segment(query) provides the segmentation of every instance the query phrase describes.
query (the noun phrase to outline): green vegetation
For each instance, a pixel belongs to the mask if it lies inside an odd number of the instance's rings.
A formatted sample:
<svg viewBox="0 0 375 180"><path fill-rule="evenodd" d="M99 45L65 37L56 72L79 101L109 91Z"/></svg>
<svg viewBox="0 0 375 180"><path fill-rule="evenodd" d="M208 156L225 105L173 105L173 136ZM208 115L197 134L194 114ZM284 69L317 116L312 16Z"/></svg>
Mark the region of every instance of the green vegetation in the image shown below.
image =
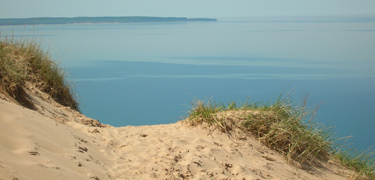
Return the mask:
<svg viewBox="0 0 375 180"><path fill-rule="evenodd" d="M42 50L39 45L35 41L15 40L14 37L2 37L0 33L0 91L3 93L8 95L13 98L22 105L31 109L36 109L33 103L29 98L26 92L27 89L31 87L35 87L48 94L57 102L65 106L68 106L75 110L79 110L77 101L75 99L70 84L66 82L65 75L62 69L57 66L57 64L52 61L50 55Z"/></svg>
<svg viewBox="0 0 375 180"><path fill-rule="evenodd" d="M348 168L353 171L357 172L360 176L363 176L371 179L375 179L375 152L371 148L365 151L359 152L358 151L354 149L342 148L336 148L332 153L333 157L339 160L342 165Z"/></svg>
<svg viewBox="0 0 375 180"><path fill-rule="evenodd" d="M326 162L331 159L340 161L342 165L354 171L358 174L358 178L375 178L374 169L375 171L375 160L374 153L369 152L355 153L352 152L348 153L341 150L343 148L333 148L338 146L335 142L336 140L332 138L332 134L330 129L318 124L312 120L316 111L310 110L306 107L306 98L300 106L293 106L294 103L290 100L290 97L279 96L279 98L273 103L264 104L260 103L247 103L240 106L234 102L228 105L213 102L212 100L195 100L192 104L193 107L189 114L188 118L184 122L194 126L203 124L211 128L218 129L231 135L234 131L238 131L246 136L254 136L267 146L272 149L282 154L289 162L293 163L297 162L303 167L321 162Z"/></svg>
<svg viewBox="0 0 375 180"><path fill-rule="evenodd" d="M79 17L67 18L63 17L59 18L46 17L30 18L18 18L0 19L0 25L28 25L49 24L62 24L85 23L123 23L146 22L176 22L199 21L217 21L216 19L206 18L196 18L174 17L151 17L136 16L132 17Z"/></svg>

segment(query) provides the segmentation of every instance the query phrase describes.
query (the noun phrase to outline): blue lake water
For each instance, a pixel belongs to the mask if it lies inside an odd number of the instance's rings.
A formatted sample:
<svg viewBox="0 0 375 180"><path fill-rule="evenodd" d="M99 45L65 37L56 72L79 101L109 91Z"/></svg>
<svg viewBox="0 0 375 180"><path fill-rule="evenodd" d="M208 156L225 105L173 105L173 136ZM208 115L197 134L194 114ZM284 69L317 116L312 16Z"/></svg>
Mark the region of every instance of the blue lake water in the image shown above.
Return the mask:
<svg viewBox="0 0 375 180"><path fill-rule="evenodd" d="M221 19L217 22L152 23L51 25L0 27L1 33L12 33L17 37L42 39L42 46L50 51L52 56L64 66L73 82L78 95L82 112L88 116L114 126L163 124L176 122L186 116L195 98L203 99L210 98L218 102L227 103L235 101L244 103L248 101L262 101L267 102L275 100L280 93L295 88L293 99L298 100L307 93L309 94L309 105L313 107L320 104L320 108L314 121L333 127L337 137L355 136L348 141L360 149L365 149L375 145L375 21L367 19L357 20L303 21L252 21L248 19Z"/></svg>

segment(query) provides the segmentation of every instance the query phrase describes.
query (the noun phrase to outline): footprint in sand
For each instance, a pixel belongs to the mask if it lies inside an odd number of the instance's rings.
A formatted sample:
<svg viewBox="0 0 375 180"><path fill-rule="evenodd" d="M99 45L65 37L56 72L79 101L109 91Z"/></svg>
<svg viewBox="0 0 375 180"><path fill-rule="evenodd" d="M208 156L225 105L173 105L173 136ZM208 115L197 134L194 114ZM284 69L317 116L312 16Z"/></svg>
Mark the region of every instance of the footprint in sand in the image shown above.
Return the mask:
<svg viewBox="0 0 375 180"><path fill-rule="evenodd" d="M89 150L85 147L79 147L79 150L78 151L82 153L87 152Z"/></svg>
<svg viewBox="0 0 375 180"><path fill-rule="evenodd" d="M36 151L30 151L29 153L30 155L39 156L39 153Z"/></svg>

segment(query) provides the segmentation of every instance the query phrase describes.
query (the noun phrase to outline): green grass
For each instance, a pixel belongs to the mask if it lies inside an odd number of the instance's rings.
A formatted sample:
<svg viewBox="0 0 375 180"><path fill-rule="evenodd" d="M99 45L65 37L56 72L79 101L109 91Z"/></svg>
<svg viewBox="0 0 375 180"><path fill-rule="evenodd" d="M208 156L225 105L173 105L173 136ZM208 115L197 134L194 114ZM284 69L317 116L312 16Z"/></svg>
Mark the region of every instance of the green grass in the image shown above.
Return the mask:
<svg viewBox="0 0 375 180"><path fill-rule="evenodd" d="M202 124L206 124L209 127L213 127L229 134L234 130L239 130L246 135L254 136L268 147L282 154L289 162L294 163L296 162L304 167L318 163L325 162L331 159L335 159L340 161L342 165L356 172L358 176L372 179L375 178L374 173L374 165L375 159L372 152L363 152L358 154L345 152L341 148L337 148L336 140L332 136L331 129L317 123L312 120L316 111L306 107L306 98L299 106L293 106L295 103L290 100L290 96L287 97L280 95L274 103L247 103L239 105L234 102L226 105L212 101L212 99L204 100L195 100L192 104L192 108L189 113L187 118L184 122L194 126Z"/></svg>
<svg viewBox="0 0 375 180"><path fill-rule="evenodd" d="M0 33L0 83L1 81L0 89L21 104L28 108L35 109L32 101L30 101L25 91L29 86L33 86L49 94L54 100L63 105L71 107L72 109L79 110L78 103L75 99L70 83L66 81L66 76L63 70L52 60L50 55L42 50L39 44L34 41L21 40L17 40L13 37L2 37Z"/></svg>
<svg viewBox="0 0 375 180"><path fill-rule="evenodd" d="M332 152L332 156L336 159L339 160L342 165L348 168L353 171L357 172L358 176L358 179L363 178L375 179L375 151L371 148L368 149L364 151L357 151L357 150L353 148L341 147L342 148L337 148Z"/></svg>

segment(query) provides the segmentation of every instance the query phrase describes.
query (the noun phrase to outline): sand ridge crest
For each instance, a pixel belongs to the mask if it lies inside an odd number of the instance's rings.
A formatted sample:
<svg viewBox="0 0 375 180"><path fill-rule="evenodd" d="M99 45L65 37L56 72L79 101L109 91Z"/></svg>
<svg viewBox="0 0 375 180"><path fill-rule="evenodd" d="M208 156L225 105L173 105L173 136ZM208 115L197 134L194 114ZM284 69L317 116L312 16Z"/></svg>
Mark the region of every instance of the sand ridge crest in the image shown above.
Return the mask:
<svg viewBox="0 0 375 180"><path fill-rule="evenodd" d="M347 179L350 172L333 163L328 163L321 167L315 167L308 170L299 169L287 163L285 159L277 153L267 148L254 138L235 139L227 134L216 130L207 130L205 126L190 127L180 122L162 125L114 127L102 124L98 121L87 117L70 108L59 105L44 93L37 90L33 89L27 91L38 109L37 111L30 110L8 101L6 97L0 96L0 155L0 179L131 179Z"/></svg>

